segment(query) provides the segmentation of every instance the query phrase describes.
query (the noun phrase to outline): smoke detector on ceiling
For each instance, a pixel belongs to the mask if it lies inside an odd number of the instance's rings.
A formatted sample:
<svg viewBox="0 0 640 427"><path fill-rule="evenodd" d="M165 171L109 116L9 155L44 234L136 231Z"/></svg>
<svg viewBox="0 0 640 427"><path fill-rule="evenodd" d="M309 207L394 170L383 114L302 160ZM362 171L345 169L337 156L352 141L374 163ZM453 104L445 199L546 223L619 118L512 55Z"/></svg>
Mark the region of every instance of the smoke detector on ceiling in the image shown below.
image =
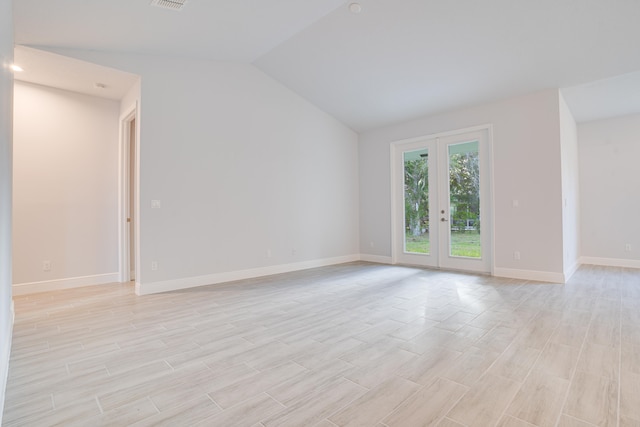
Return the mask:
<svg viewBox="0 0 640 427"><path fill-rule="evenodd" d="M157 7L178 11L182 10L187 2L187 0L151 0L151 5Z"/></svg>
<svg viewBox="0 0 640 427"><path fill-rule="evenodd" d="M358 13L362 12L362 6L358 3L352 3L349 5L349 9L352 13L356 14L360 14Z"/></svg>

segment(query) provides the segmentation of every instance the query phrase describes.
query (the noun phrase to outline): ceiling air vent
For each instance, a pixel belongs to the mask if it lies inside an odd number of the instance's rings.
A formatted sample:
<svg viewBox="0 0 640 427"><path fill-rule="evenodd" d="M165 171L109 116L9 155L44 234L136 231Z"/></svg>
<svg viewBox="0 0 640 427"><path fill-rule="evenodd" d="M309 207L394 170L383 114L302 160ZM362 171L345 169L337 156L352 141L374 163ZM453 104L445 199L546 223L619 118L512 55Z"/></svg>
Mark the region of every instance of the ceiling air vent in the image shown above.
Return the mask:
<svg viewBox="0 0 640 427"><path fill-rule="evenodd" d="M151 5L162 8L167 9L178 11L182 10L186 4L187 0L151 0Z"/></svg>

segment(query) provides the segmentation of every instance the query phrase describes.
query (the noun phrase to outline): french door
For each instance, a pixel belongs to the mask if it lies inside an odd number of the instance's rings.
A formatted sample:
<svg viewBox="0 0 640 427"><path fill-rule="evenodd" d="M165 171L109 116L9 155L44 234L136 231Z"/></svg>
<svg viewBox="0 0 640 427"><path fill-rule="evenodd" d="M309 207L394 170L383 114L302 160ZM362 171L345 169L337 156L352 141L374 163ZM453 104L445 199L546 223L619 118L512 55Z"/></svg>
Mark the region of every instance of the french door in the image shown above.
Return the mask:
<svg viewBox="0 0 640 427"><path fill-rule="evenodd" d="M461 133L393 144L393 177L394 199L393 238L394 242L393 259L397 263L480 272L491 272L491 218L490 175L488 129L482 129Z"/></svg>

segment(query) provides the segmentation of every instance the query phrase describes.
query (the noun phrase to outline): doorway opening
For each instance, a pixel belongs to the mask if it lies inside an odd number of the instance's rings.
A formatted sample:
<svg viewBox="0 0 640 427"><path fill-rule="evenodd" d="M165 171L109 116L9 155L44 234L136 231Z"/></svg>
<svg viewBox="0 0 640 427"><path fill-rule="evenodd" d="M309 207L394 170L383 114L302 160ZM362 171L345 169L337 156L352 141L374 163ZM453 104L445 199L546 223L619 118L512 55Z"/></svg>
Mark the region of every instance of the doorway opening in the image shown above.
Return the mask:
<svg viewBox="0 0 640 427"><path fill-rule="evenodd" d="M475 128L392 143L392 184L393 216L392 220L393 262L398 263L448 269L491 273L493 256L492 239L493 222L491 188L491 167L490 126Z"/></svg>
<svg viewBox="0 0 640 427"><path fill-rule="evenodd" d="M139 250L139 234L138 230L139 218L138 212L139 208L138 198L139 178L138 170L139 162L139 146L138 142L139 128L137 117L137 106L133 106L121 120L120 192L120 219L119 223L120 235L120 282L140 282L140 273L138 268Z"/></svg>

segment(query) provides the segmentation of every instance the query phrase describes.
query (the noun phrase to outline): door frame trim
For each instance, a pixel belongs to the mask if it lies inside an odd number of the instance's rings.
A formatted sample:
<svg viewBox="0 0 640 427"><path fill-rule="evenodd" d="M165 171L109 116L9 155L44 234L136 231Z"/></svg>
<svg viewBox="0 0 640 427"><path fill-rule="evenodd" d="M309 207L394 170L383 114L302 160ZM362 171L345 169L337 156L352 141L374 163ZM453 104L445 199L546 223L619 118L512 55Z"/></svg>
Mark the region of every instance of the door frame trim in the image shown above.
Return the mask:
<svg viewBox="0 0 640 427"><path fill-rule="evenodd" d="M140 134L139 107L137 100L120 116L119 129L120 142L119 147L118 199L118 277L120 282L129 282L131 269L130 262L130 243L129 228L127 224L127 216L129 205L129 194L130 182L132 178L136 194L134 201L134 244L135 248L134 259L136 268L135 277L136 284L140 282L140 232L139 198ZM133 177L129 176L130 152L130 124L133 119L136 123L135 134L136 141L135 150L135 172Z"/></svg>
<svg viewBox="0 0 640 427"><path fill-rule="evenodd" d="M490 227L490 245L489 249L491 258L490 263L490 273L493 277L495 270L495 210L494 161L493 138L493 125L490 123L431 134L415 137L392 141L390 144L389 158L390 166L390 198L391 222L390 226L391 230L391 264L398 264L398 251L397 246L398 232L395 226L398 220L398 210L395 205L395 201L398 196L395 184L395 177L398 172L395 160L397 150L404 145L421 141L480 131L486 131L487 135L487 163L489 167L489 190L490 188L489 201L491 214L489 219Z"/></svg>

